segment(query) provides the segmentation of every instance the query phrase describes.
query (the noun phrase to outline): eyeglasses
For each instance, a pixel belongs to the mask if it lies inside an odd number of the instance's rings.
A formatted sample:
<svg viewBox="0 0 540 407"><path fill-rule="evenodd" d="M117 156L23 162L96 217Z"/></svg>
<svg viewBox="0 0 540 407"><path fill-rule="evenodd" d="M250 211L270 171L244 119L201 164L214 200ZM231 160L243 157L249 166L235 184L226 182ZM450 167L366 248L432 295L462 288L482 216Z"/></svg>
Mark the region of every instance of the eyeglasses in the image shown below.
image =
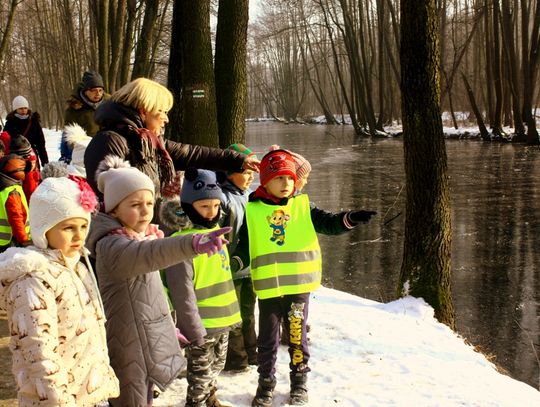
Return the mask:
<svg viewBox="0 0 540 407"><path fill-rule="evenodd" d="M88 92L100 94L104 93L104 89L100 87L96 87L94 88L89 88L85 90Z"/></svg>

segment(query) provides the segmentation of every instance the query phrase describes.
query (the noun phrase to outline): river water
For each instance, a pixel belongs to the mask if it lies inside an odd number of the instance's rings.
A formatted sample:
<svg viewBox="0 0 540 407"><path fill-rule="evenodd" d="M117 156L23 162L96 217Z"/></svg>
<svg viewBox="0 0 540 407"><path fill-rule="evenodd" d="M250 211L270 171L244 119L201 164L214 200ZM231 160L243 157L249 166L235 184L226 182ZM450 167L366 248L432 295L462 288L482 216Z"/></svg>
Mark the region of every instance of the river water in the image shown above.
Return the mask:
<svg viewBox="0 0 540 407"><path fill-rule="evenodd" d="M476 140L448 140L446 144L448 157L452 208L453 239L452 252L452 291L458 332L484 352L495 356L495 363L507 370L509 375L538 389L540 378L540 259L540 147L484 142ZM309 160L313 168L305 191L319 208L334 211L353 208L375 210L379 214L367 225L361 225L345 235L331 237L319 235L323 253L324 285L384 303L394 299L402 260L405 212L405 197L402 139L372 139L354 137L352 126L288 125L277 123L248 123L246 144L261 156L272 143L302 154Z"/></svg>

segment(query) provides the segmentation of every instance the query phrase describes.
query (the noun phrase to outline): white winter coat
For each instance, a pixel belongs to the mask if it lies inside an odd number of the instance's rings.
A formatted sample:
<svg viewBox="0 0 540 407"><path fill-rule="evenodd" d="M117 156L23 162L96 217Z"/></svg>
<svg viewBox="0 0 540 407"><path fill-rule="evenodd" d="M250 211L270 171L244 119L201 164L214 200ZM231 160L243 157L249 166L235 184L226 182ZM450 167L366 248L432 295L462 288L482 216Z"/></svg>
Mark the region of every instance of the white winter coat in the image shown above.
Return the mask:
<svg viewBox="0 0 540 407"><path fill-rule="evenodd" d="M7 311L11 335L10 348L13 354L13 372L17 386L19 406L91 406L119 394L118 380L110 366L106 342L104 313L93 274L80 261L73 270L67 267L60 251L49 249L41 250L32 246L28 248L10 248L0 255L0 308Z"/></svg>

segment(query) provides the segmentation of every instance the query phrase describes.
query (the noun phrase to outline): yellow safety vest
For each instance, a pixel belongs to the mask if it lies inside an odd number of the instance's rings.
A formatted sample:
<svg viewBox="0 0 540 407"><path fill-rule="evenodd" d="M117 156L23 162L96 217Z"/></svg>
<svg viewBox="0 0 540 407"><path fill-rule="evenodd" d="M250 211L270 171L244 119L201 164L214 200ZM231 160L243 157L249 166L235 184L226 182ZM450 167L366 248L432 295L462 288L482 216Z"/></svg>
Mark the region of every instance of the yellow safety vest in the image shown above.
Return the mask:
<svg viewBox="0 0 540 407"><path fill-rule="evenodd" d="M322 258L317 236L311 219L309 199L307 195L301 194L288 200L285 206L270 205L260 201L248 202L246 209L246 217L249 239L251 273L255 292L259 298L264 299L277 297L285 295L305 293L313 291L320 286L322 271Z"/></svg>
<svg viewBox="0 0 540 407"><path fill-rule="evenodd" d="M194 286L199 314L205 328L225 328L241 322L241 317L235 289L230 268L229 255L225 245L220 252L210 257L206 254L197 255L193 260L194 276ZM203 233L218 229L217 225L215 228L206 230L192 229L185 230L174 233L173 236L195 233Z"/></svg>
<svg viewBox="0 0 540 407"><path fill-rule="evenodd" d="M29 212L28 210L28 206L24 192L20 185L15 184L7 187L0 191L0 203L1 201L0 210L0 246L5 246L11 243L12 237L12 229L8 219L7 211L6 210L5 205L10 193L13 191L17 191L21 197L21 201L24 207L27 214L27 217L25 226L25 230L28 236L30 236L29 218L28 216Z"/></svg>

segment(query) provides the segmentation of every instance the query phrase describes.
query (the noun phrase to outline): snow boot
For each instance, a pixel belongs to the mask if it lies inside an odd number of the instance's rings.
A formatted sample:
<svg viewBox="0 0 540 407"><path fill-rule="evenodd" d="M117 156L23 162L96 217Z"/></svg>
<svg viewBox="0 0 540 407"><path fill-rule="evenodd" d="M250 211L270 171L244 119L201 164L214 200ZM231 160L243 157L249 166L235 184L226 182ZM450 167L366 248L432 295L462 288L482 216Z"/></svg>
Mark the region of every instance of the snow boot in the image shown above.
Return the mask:
<svg viewBox="0 0 540 407"><path fill-rule="evenodd" d="M307 373L295 372L297 373L290 373L290 405L303 405L307 404L308 400L307 379Z"/></svg>
<svg viewBox="0 0 540 407"><path fill-rule="evenodd" d="M211 391L210 395L206 400L206 407L233 407L229 404L226 404L217 399L216 392L217 388L214 387Z"/></svg>
<svg viewBox="0 0 540 407"><path fill-rule="evenodd" d="M275 377L259 377L257 390L254 398L251 405L253 407L271 407L272 405L273 395L274 389L276 385L276 381Z"/></svg>

